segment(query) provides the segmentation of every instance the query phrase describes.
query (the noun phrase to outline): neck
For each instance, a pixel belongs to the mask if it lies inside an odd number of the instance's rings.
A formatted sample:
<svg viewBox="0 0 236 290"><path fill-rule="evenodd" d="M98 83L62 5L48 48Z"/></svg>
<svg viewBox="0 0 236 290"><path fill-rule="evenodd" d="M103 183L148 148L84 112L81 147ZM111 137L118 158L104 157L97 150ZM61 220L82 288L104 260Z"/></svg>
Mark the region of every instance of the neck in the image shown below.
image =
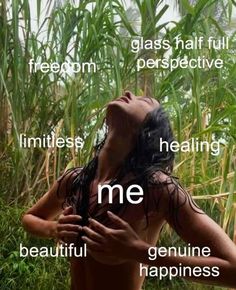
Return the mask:
<svg viewBox="0 0 236 290"><path fill-rule="evenodd" d="M108 135L105 143L99 154L98 159L98 165L96 178L99 183L107 181L117 176L121 167L122 166L124 161L130 152L132 148L133 141L131 137L130 136L119 138L115 132L113 133L109 133Z"/></svg>

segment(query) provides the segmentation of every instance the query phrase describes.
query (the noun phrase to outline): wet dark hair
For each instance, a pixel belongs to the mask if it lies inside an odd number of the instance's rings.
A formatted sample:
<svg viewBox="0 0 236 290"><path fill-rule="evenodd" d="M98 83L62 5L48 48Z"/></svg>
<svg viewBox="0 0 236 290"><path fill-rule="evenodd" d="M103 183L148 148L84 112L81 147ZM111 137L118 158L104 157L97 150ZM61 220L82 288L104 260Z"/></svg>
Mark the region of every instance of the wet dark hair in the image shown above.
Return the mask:
<svg viewBox="0 0 236 290"><path fill-rule="evenodd" d="M168 150L164 145L161 151L160 144L160 139L170 144L174 139L173 134L168 116L161 106L148 113L142 125L139 130L134 148L124 161L116 178L111 181L109 185L122 184L124 191L132 184L136 184L141 186L144 192L143 207L148 227L148 216L151 197L156 208L158 208L159 198L158 192L167 190L169 195L169 212L173 215L174 225L176 229L180 224L178 220L178 211L188 200L192 208L196 211L198 207L193 201L187 192L180 186L175 177L171 176L174 162L174 151ZM113 195L113 204L95 204L93 211L89 212L90 198L90 186L95 177L98 164L98 155L105 142L106 136L103 141L97 146L95 156L70 182L72 185L67 194L66 203L73 206L76 213L82 216L82 225L86 225L90 216L103 223L107 223L107 209L121 216L125 211L128 205L128 201L124 198L124 203L119 205L118 196ZM160 180L158 172L162 172L166 177L164 181ZM156 190L156 196L150 196L153 186ZM179 198L180 194L184 195L184 202L179 202ZM124 178L130 175L132 176L129 181L124 182ZM77 169L71 169L65 173L65 175L75 171Z"/></svg>

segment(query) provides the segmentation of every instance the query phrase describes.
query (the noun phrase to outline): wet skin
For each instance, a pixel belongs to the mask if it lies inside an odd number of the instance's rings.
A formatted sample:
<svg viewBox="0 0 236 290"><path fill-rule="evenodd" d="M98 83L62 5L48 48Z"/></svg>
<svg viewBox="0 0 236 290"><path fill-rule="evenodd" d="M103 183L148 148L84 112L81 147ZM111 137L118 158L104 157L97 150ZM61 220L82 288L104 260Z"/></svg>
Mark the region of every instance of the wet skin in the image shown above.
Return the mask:
<svg viewBox="0 0 236 290"><path fill-rule="evenodd" d="M160 105L155 99L144 97L136 97L128 91L125 95L114 100L107 105L106 122L109 130L107 141L99 155L99 165L95 180L92 182L90 203L93 204L93 200L96 196L98 184L106 183L113 178L115 174L120 161L122 161L132 148L139 129L147 114ZM139 263L132 261L127 261L123 259L115 258L97 253L95 253L82 260L71 258L72 290L89 290L102 289L107 290L109 289L137 290L141 289L144 278L139 276ZM150 224L148 228L145 227L146 221L141 203L140 205L130 206L126 212L125 218L132 226L139 235L146 241L154 245L156 244L159 232L164 220L161 212L153 214L150 218ZM80 271L85 274L78 280ZM114 156L118 156L117 160ZM117 149L118 155L116 154Z"/></svg>
<svg viewBox="0 0 236 290"><path fill-rule="evenodd" d="M133 148L138 131L147 114L160 105L155 99L136 97L129 92L123 96L107 104L106 122L108 126L108 135L104 145L99 153L97 173L91 185L90 196L90 210L92 211L92 201L97 198L96 194L98 184L104 184L116 177L124 159ZM218 277L201 277L194 279L206 283L214 283L232 288L236 287L235 277L236 269L236 248L234 244L219 226L205 214L196 214L186 202L178 214L182 224L182 230L178 233L185 242L198 246L208 245L211 249L212 257L204 259L193 257L168 257L154 261L156 266L164 265L169 266L176 266L180 263L189 266L198 265L202 267L206 265L212 266L219 265L222 274ZM72 290L140 290L145 277L139 277L139 258L144 258L140 262L147 263L142 251L129 248L133 258L124 256L122 252L126 245L122 247L113 247L115 258L105 251L101 252L91 251L87 258L71 258ZM66 242L76 240L81 227L75 224L82 219L67 209L62 214L62 206L66 198L68 182L71 182L78 173L72 172L72 176L68 175L61 184L59 197L57 194L58 182L55 182L51 189L33 206L24 214L22 221L24 227L28 232L41 237L62 239ZM148 245L156 245L161 228L164 222L168 222L174 228L174 221L168 211L169 195L165 192L154 192L149 197L161 195L161 201L157 208L150 210L149 227L145 228L145 217L141 204L127 207L126 213L122 218L128 222L140 237L142 241L146 241ZM186 197L183 193L179 198L181 204ZM160 181L165 180L166 176L162 174L158 177ZM109 235L104 234L104 238L109 239ZM150 199L150 205L155 204Z"/></svg>
<svg viewBox="0 0 236 290"><path fill-rule="evenodd" d="M98 156L99 161L97 171L91 192L91 201L97 193L97 184L102 184L107 182L115 177L124 159L132 149L139 129L147 114L160 105L155 99L143 97L137 97L127 91L124 95L108 103L107 108L106 121L108 128L108 135L105 143ZM83 259L79 258L71 258L71 267L72 289L83 290L113 289L134 290L140 290L144 277L139 277L138 267L138 263L123 260L113 259L107 256L97 254ZM51 188L40 200L25 213L22 220L24 228L29 232L37 236L47 238L54 237L65 241L76 240L80 227L74 224L79 221L80 217L65 212L62 215L62 208L66 195L66 185L72 180L71 176L67 176L61 184L59 198L56 193L58 186L57 181ZM127 211L126 218L141 237L150 243L155 244L163 221L161 213L156 213L150 221L150 226L145 230L145 220L141 205L138 205L134 211L134 207ZM53 221L60 213L61 215L57 221Z"/></svg>

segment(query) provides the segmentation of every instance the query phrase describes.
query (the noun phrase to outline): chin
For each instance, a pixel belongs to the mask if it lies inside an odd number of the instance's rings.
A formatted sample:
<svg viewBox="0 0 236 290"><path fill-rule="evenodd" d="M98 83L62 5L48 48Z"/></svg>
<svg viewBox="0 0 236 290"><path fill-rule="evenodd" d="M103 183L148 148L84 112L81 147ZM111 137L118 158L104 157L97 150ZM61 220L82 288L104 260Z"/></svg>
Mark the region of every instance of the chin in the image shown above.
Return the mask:
<svg viewBox="0 0 236 290"><path fill-rule="evenodd" d="M116 114L114 115L120 114L124 114L122 113L127 112L128 106L127 108L127 103L126 103L122 101L115 100L110 102L109 102L107 106L107 114L109 115L111 115Z"/></svg>
<svg viewBox="0 0 236 290"><path fill-rule="evenodd" d="M122 100L114 100L110 102L109 102L107 106L107 107L116 106L122 106L122 108L125 104L126 105L128 104Z"/></svg>

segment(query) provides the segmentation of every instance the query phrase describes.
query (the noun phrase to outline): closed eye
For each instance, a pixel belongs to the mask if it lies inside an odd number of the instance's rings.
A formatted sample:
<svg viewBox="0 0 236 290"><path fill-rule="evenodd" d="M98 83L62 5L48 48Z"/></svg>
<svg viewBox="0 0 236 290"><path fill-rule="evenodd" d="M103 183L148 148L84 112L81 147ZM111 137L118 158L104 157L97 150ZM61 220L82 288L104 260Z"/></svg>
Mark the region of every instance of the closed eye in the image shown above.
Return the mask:
<svg viewBox="0 0 236 290"><path fill-rule="evenodd" d="M150 97L144 97L150 102L148 103L154 104L154 102L152 98Z"/></svg>
<svg viewBox="0 0 236 290"><path fill-rule="evenodd" d="M152 99L148 97L140 97L139 99L144 101L149 104L149 105L154 103Z"/></svg>

